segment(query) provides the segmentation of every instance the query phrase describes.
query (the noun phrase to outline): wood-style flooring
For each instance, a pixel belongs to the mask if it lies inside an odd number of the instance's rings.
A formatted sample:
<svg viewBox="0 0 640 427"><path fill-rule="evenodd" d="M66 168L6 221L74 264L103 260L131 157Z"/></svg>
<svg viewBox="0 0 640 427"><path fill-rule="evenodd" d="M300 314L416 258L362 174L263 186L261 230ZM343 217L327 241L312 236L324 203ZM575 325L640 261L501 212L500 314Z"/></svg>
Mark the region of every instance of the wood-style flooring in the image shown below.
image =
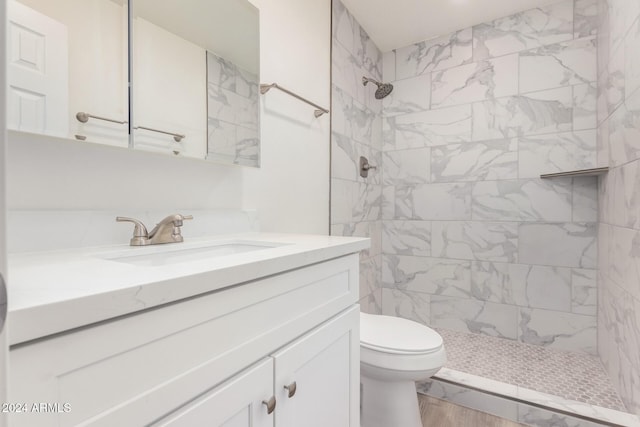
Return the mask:
<svg viewBox="0 0 640 427"><path fill-rule="evenodd" d="M418 395L423 426L426 427L523 427L524 425L481 412L463 407L438 399L428 396L422 395Z"/></svg>

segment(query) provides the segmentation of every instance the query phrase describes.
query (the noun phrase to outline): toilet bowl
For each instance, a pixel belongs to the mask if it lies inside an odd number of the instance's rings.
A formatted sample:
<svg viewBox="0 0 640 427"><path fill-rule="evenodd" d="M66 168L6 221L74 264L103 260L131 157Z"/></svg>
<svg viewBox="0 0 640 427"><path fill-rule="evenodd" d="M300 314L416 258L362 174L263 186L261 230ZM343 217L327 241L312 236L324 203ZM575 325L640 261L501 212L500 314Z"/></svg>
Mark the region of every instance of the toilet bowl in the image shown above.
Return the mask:
<svg viewBox="0 0 640 427"><path fill-rule="evenodd" d="M442 338L437 332L421 324L401 318L361 313L360 318L361 381L362 427L422 427L415 382L428 379L440 369L447 360Z"/></svg>

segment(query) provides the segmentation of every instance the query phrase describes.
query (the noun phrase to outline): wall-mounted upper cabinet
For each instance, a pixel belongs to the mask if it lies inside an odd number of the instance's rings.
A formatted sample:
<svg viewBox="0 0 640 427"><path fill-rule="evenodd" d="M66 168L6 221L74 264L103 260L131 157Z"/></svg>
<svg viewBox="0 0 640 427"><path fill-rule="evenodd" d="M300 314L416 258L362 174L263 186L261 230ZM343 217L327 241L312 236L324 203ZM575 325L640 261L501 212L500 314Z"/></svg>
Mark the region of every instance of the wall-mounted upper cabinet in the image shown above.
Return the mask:
<svg viewBox="0 0 640 427"><path fill-rule="evenodd" d="M127 49L127 2L111 0L9 0L7 33L8 71L7 121L10 129L126 147L128 146ZM107 118L113 121L91 119L91 115Z"/></svg>
<svg viewBox="0 0 640 427"><path fill-rule="evenodd" d="M257 9L247 0L52 0L10 0L8 35L8 122L11 129L98 143L232 164L258 167L260 163L259 90L259 14Z"/></svg>

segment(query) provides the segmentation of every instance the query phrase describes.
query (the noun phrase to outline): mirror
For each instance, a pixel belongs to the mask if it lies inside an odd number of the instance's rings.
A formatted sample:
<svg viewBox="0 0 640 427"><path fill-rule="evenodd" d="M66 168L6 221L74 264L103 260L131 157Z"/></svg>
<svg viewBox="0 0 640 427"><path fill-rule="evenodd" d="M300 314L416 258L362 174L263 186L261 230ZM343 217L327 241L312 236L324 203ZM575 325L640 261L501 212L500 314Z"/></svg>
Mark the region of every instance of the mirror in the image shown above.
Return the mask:
<svg viewBox="0 0 640 427"><path fill-rule="evenodd" d="M259 12L248 0L23 0L8 0L9 25L7 30L8 70L7 122L10 129L117 146L226 163L256 167L260 166L259 114Z"/></svg>
<svg viewBox="0 0 640 427"><path fill-rule="evenodd" d="M127 2L122 0L8 0L7 45L7 125L11 129L124 147L128 147L128 69Z"/></svg>
<svg viewBox="0 0 640 427"><path fill-rule="evenodd" d="M132 120L133 146L137 149L163 152L178 156L192 157L233 164L259 167L259 11L246 0L131 0L133 29L132 44Z"/></svg>

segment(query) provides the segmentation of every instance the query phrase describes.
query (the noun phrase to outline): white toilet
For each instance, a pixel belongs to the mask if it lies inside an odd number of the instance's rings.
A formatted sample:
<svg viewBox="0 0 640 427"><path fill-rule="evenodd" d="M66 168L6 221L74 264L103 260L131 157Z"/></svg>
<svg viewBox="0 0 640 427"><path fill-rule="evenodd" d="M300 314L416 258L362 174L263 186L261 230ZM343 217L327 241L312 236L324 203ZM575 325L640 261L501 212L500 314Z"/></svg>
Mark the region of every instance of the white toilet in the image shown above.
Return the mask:
<svg viewBox="0 0 640 427"><path fill-rule="evenodd" d="M442 338L437 332L421 324L401 318L360 313L361 384L362 412L361 427L422 427L415 382L427 379L436 373L446 362L446 355Z"/></svg>

